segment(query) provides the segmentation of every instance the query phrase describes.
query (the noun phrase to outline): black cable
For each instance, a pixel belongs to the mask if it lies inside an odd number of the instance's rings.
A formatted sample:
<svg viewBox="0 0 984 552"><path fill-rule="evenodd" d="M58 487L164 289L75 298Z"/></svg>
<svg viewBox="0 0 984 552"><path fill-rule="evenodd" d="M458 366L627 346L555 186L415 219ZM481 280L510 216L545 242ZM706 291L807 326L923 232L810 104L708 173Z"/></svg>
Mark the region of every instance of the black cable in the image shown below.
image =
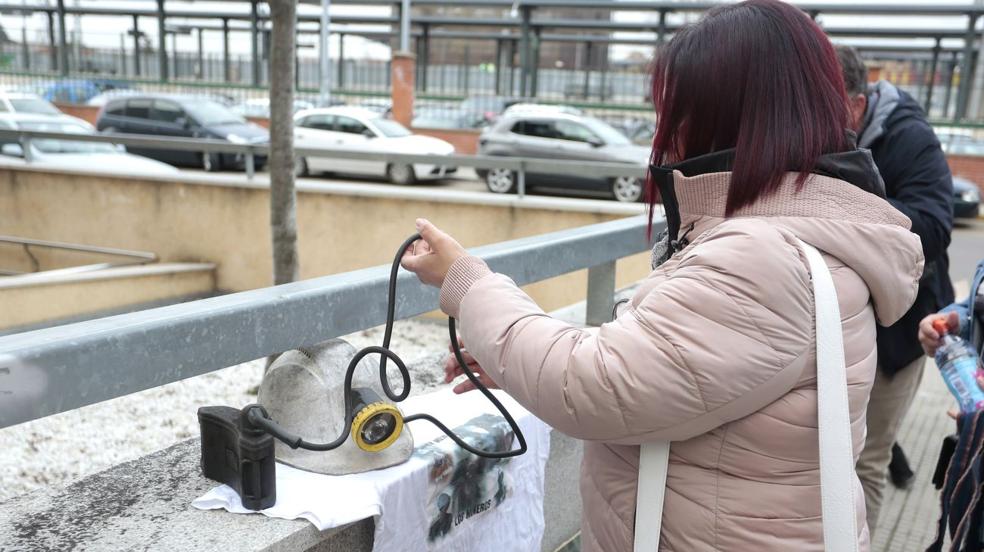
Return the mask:
<svg viewBox="0 0 984 552"><path fill-rule="evenodd" d="M293 448L301 448L314 451L328 451L340 447L348 438L353 418L352 406L352 379L359 363L365 356L375 353L380 355L379 371L380 381L386 396L395 403L401 402L409 396L411 382L408 369L400 357L389 348L395 317L396 282L401 260L408 247L422 237L415 233L401 245L393 261L388 287L388 302L383 342L382 346L368 346L357 352L348 365L344 382L344 424L341 434L334 440L328 443L311 443L291 433L269 418L265 410L258 405L251 405L245 409L248 421ZM510 426L519 444L519 448L506 451L484 451L472 447L436 418L422 413L404 417L406 423L422 419L431 422L463 449L478 456L497 459L519 456L527 451L527 443L521 429L503 405L468 367L458 343L454 318L449 317L448 325L453 353L465 375L480 392L493 404ZM398 394L394 393L389 385L386 370L386 363L389 358L396 364L403 381L402 391Z"/></svg>

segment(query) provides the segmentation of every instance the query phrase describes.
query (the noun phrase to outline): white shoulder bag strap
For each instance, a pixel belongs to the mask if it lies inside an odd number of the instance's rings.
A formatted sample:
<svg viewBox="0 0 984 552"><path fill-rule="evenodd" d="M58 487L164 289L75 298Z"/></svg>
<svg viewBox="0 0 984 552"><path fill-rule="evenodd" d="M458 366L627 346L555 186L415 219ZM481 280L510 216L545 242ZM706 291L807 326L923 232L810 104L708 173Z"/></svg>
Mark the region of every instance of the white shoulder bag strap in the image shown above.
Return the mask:
<svg viewBox="0 0 984 552"><path fill-rule="evenodd" d="M832 277L820 253L813 246L800 241L809 264L813 282L815 303L819 440L822 512L824 544L828 552L858 552L855 492L855 469L850 422L847 382L840 312ZM664 441L641 445L635 526L634 552L654 552L658 551L668 466L670 442Z"/></svg>

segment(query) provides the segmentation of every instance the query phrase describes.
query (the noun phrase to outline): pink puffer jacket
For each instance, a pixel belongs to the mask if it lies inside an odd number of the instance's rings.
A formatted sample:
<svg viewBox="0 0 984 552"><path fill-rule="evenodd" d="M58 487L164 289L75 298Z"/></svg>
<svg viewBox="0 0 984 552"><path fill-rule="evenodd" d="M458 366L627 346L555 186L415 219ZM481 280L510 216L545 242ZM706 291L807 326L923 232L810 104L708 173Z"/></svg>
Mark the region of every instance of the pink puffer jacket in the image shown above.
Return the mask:
<svg viewBox="0 0 984 552"><path fill-rule="evenodd" d="M585 441L580 490L584 506L582 544L587 552L631 552L640 442L672 439L660 551L822 551L813 306L809 271L796 237L821 249L832 272L842 314L855 455L864 443L866 404L876 368L875 323L890 324L903 315L914 299L923 262L919 239L908 230L909 220L885 201L838 179L812 175L799 193L791 175L779 192L724 218L729 173L715 173L687 178L677 171L674 180L683 224L691 243L648 276L617 320L597 328L579 328L550 318L506 276L491 273L481 260L468 256L453 265L442 290L442 309L458 318L462 339L494 381L540 418L558 430ZM855 480L860 548L869 549L862 490Z"/></svg>

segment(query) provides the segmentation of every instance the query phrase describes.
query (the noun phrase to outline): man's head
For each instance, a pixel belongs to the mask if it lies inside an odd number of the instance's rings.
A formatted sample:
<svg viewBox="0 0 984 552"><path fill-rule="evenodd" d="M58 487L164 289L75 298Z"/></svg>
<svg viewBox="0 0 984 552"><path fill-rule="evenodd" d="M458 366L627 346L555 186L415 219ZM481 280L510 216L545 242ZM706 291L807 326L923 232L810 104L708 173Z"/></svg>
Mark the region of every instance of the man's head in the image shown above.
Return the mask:
<svg viewBox="0 0 984 552"><path fill-rule="evenodd" d="M867 104L867 70L857 51L851 47L837 44L835 47L842 69L846 90L850 103L852 122L852 126L855 131L859 131L862 124Z"/></svg>

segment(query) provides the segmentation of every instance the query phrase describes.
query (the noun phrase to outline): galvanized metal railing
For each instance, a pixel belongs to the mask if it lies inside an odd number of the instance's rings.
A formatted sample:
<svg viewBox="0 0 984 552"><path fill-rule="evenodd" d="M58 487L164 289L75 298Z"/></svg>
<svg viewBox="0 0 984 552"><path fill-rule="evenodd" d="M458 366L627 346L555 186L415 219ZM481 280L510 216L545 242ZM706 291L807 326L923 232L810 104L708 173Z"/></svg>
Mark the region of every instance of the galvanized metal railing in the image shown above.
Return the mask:
<svg viewBox="0 0 984 552"><path fill-rule="evenodd" d="M0 428L5 427L166 384L286 350L383 324L390 266L377 267L143 311L0 337ZM581 269L588 268L587 323L596 325L610 319L615 287L615 264L618 259L648 250L644 215L480 247L470 251L486 260L493 270L509 275L521 286ZM397 285L396 318L405 318L433 310L438 306L438 290L421 285L414 276L402 270Z"/></svg>
<svg viewBox="0 0 984 552"><path fill-rule="evenodd" d="M463 155L426 155L395 153L383 153L322 148L295 148L295 156L307 158L316 157L373 161L406 164L423 164L484 169L507 169L517 172L517 192L520 197L525 196L526 174L534 173L564 174L581 176L607 178L625 177L644 178L647 170L644 159L639 165L618 163L565 161L552 159ZM0 129L0 141L18 141L21 145L26 163L32 163L31 141L37 139L52 139L117 144L141 148L162 149L208 153L230 153L244 156L247 179L255 177L255 157L269 155L269 144L235 144L221 140L193 138L153 137L131 134L82 134Z"/></svg>
<svg viewBox="0 0 984 552"><path fill-rule="evenodd" d="M42 272L39 261L32 252L30 248L52 249L85 254L101 255L120 258L120 260L86 264L59 269L45 270L43 276L48 277L57 274L61 275L79 273L131 265L151 263L157 260L156 254L149 252L93 246L78 244L0 235L0 245L6 244L21 248L31 261L33 271L29 273L5 269L0 269L0 275L13 276L18 276L18 281L24 281Z"/></svg>

